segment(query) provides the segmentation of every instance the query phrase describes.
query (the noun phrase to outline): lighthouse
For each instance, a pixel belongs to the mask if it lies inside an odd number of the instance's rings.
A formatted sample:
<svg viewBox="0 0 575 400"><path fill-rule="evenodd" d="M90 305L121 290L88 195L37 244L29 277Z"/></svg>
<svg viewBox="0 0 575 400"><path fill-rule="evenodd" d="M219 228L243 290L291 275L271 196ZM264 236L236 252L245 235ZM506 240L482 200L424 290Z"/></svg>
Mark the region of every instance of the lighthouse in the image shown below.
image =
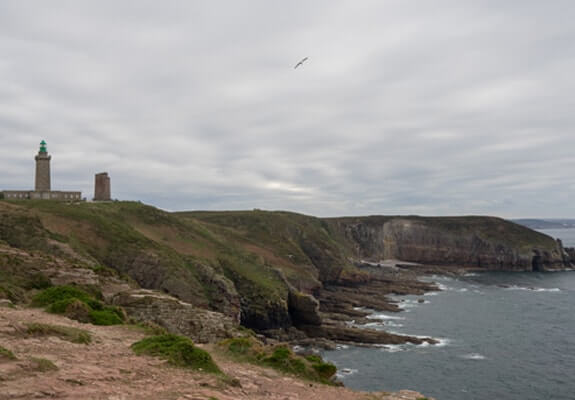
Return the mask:
<svg viewBox="0 0 575 400"><path fill-rule="evenodd" d="M40 148L35 158L36 163L35 178L35 188L33 191L29 190L8 190L0 191L0 199L15 200L33 199L34 200L50 200L71 202L82 201L81 191L51 191L51 172L50 165L51 157L47 151L46 143L43 139L40 144Z"/></svg>
<svg viewBox="0 0 575 400"><path fill-rule="evenodd" d="M47 153L46 143L43 139L40 144L40 148L38 153L35 157L36 164L35 187L35 192L49 192L51 189L51 181L50 164L51 156Z"/></svg>

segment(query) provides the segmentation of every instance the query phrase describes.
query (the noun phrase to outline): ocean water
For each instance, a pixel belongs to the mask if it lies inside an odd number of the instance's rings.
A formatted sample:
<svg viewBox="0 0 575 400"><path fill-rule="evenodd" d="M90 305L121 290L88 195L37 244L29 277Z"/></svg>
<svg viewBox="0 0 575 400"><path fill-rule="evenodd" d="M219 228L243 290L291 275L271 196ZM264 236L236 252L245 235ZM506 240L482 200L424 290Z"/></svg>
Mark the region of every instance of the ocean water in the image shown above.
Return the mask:
<svg viewBox="0 0 575 400"><path fill-rule="evenodd" d="M569 229L552 229L538 230L538 231L546 234L555 238L558 238L562 240L564 247L575 247L575 229L571 228Z"/></svg>
<svg viewBox="0 0 575 400"><path fill-rule="evenodd" d="M409 335L434 337L441 342L437 345L403 345L368 348L341 346L338 350L325 352L322 356L338 365L340 379L349 387L362 390L388 390L413 389L441 400L509 399L528 400L575 400L575 272L556 272L552 273L490 273L472 274L456 279L438 276L428 278L441 285L443 291L428 293L423 296L396 296L404 311L400 313L380 313L373 311L369 327ZM561 238L566 246L575 246L575 228L551 235Z"/></svg>

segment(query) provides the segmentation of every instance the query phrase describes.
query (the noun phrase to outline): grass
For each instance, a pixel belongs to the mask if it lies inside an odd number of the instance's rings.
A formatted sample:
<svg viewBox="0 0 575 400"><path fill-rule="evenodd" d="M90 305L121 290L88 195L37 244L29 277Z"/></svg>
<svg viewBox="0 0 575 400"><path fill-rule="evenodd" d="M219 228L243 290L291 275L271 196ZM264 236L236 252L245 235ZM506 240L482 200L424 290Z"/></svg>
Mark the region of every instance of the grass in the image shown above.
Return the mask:
<svg viewBox="0 0 575 400"><path fill-rule="evenodd" d="M57 312L58 307L66 307L64 302L73 299L78 299L88 304L89 303L94 301L93 297L86 292L78 288L70 286L56 286L44 290L35 296L32 301L31 305L35 307L51 306L57 303L61 304L52 312Z"/></svg>
<svg viewBox="0 0 575 400"><path fill-rule="evenodd" d="M181 336L170 334L149 337L135 343L131 347L136 354L141 355L148 355L160 357L166 359L170 364L175 366L213 374L222 374L221 370L215 363L209 353L195 346L191 339Z"/></svg>
<svg viewBox="0 0 575 400"><path fill-rule="evenodd" d="M124 314L120 308L112 306L106 306L85 291L76 287L68 286L56 286L44 290L36 295L32 300L31 305L36 307L45 306L45 310L52 313L65 315L81 322L89 322L95 325L114 325L123 324L125 319Z"/></svg>
<svg viewBox="0 0 575 400"><path fill-rule="evenodd" d="M10 361L12 360L16 360L17 358L13 353L13 352L9 350L2 346L0 346L0 361L6 360Z"/></svg>
<svg viewBox="0 0 575 400"><path fill-rule="evenodd" d="M227 354L239 361L248 362L258 365L267 366L282 372L300 377L309 380L326 384L333 384L332 379L337 370L334 364L324 362L320 356L316 355L312 355L304 357L294 354L289 347L285 345L281 345L273 347L269 346L264 346L252 337L236 338L228 339L220 343L220 347Z"/></svg>
<svg viewBox="0 0 575 400"><path fill-rule="evenodd" d="M27 303L29 300L29 294L33 290L44 289L51 286L50 280L42 273L38 270L38 258L33 258L23 254L9 254L0 252L0 299L5 298L15 303Z"/></svg>
<svg viewBox="0 0 575 400"><path fill-rule="evenodd" d="M32 357L30 360L31 364L29 368L30 370L38 372L47 372L56 371L59 369L58 368L53 362L49 360L44 358L40 358Z"/></svg>
<svg viewBox="0 0 575 400"><path fill-rule="evenodd" d="M108 326L113 325L119 325L125 323L121 317L117 311L116 312L117 308L106 307L105 309L101 310L94 310L89 313L90 321L95 325L104 325Z"/></svg>
<svg viewBox="0 0 575 400"><path fill-rule="evenodd" d="M73 343L84 344L89 344L92 340L90 333L84 330L76 328L64 326L39 323L29 323L27 327L26 333L31 336L54 336Z"/></svg>
<svg viewBox="0 0 575 400"><path fill-rule="evenodd" d="M163 327L155 323L148 321L144 321L142 322L138 322L127 325L126 326L127 329L134 330L141 332L148 336L158 336L168 334L168 331Z"/></svg>

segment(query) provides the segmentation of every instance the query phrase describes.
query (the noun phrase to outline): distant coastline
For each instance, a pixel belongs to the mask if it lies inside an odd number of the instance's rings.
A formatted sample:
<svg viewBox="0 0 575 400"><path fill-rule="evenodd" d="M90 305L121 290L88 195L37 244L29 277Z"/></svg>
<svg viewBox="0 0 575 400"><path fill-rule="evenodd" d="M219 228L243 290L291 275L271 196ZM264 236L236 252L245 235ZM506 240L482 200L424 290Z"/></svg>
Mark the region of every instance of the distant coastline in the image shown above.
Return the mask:
<svg viewBox="0 0 575 400"><path fill-rule="evenodd" d="M528 218L524 218L520 219L512 219L511 221L518 224L525 226L531 229L570 229L575 228L575 219L559 218L550 219Z"/></svg>

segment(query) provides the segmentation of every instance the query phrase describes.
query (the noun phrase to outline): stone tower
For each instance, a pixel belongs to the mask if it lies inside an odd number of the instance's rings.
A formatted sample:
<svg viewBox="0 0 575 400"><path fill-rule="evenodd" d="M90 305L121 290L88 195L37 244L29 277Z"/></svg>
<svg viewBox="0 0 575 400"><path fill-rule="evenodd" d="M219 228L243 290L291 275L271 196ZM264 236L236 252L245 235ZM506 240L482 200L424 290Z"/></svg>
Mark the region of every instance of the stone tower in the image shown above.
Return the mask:
<svg viewBox="0 0 575 400"><path fill-rule="evenodd" d="M46 147L46 142L42 140L38 154L35 157L36 164L35 187L35 191L45 191L47 192L51 190L51 184L50 163L51 157L48 153Z"/></svg>
<svg viewBox="0 0 575 400"><path fill-rule="evenodd" d="M110 179L107 172L103 172L95 175L95 184L94 197L94 201L111 201Z"/></svg>

